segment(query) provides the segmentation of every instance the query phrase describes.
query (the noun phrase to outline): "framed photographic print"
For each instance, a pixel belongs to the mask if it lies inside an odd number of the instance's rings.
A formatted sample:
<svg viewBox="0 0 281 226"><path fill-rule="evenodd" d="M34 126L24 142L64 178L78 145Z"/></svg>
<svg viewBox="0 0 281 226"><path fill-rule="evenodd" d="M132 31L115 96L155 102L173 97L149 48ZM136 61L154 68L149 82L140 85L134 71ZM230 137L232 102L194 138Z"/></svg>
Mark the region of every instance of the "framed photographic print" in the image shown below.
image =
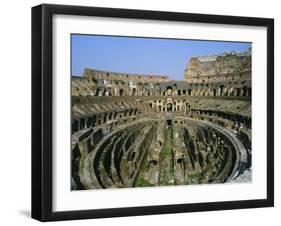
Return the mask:
<svg viewBox="0 0 281 226"><path fill-rule="evenodd" d="M274 19L194 14L183 13L43 4L32 8L32 217L41 221L46 221L143 215L245 208L269 207L274 205L274 90Z"/></svg>

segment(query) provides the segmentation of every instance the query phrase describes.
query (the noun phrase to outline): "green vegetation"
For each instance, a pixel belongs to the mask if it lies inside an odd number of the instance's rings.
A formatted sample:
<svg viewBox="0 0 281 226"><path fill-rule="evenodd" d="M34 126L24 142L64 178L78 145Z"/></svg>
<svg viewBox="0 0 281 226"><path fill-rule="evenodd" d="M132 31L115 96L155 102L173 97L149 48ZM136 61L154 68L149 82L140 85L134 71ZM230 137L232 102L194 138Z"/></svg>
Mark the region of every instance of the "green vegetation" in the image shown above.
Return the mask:
<svg viewBox="0 0 281 226"><path fill-rule="evenodd" d="M190 173L187 177L187 181L190 183L188 184L198 184L202 177L201 173L199 172L192 172L194 173Z"/></svg>
<svg viewBox="0 0 281 226"><path fill-rule="evenodd" d="M164 143L163 148L160 154L160 180L159 178L160 185L170 185L174 184L174 179L173 158L173 154L172 135L172 130L169 126L169 128L165 129L165 139Z"/></svg>
<svg viewBox="0 0 281 226"><path fill-rule="evenodd" d="M149 187L150 185L150 184L145 178L145 173L148 167L148 157L147 159L148 152L145 153L147 154L145 154L143 162L141 164L139 172L135 183L135 187Z"/></svg>

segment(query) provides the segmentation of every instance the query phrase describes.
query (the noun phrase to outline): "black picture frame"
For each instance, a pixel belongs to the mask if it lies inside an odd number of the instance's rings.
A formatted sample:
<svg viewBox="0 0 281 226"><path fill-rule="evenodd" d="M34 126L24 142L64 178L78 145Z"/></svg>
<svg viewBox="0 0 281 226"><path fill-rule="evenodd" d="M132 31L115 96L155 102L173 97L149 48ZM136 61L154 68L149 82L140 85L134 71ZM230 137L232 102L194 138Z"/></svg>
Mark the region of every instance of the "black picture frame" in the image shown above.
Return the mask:
<svg viewBox="0 0 281 226"><path fill-rule="evenodd" d="M43 4L32 8L32 218L42 221L71 220L75 219L98 218L130 216L141 215L203 211L237 209L264 207L270 207L274 206L274 98L274 19L230 16L194 14L171 12L152 11L125 9L57 5ZM177 204L123 208L98 209L88 210L79 210L56 212L52 210L52 115L52 100L53 96L52 89L52 19L54 14L93 16L103 17L137 19L207 23L229 25L236 25L259 26L267 28L267 151L267 198L265 199L217 202L186 204Z"/></svg>

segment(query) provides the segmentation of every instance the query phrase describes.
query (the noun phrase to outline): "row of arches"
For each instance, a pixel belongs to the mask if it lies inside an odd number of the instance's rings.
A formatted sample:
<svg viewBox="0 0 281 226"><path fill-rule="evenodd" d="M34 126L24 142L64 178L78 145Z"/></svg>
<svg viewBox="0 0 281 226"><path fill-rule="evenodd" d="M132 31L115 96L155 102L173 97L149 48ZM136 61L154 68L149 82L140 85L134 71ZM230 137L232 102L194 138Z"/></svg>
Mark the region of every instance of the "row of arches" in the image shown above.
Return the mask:
<svg viewBox="0 0 281 226"><path fill-rule="evenodd" d="M191 109L190 112L190 116L197 119L210 121L218 124L224 127L228 127L235 130L246 129L251 130L251 118L247 116L245 116L234 114L227 113L219 111L209 110L195 109Z"/></svg>
<svg viewBox="0 0 281 226"><path fill-rule="evenodd" d="M215 88L205 87L201 87L190 89L174 90L170 87L167 87L167 89L162 91L160 90L149 90L141 91L136 88L134 88L131 90L119 89L115 89L114 93L111 88L99 88L93 91L91 91L90 95L93 96L156 96L160 95L165 96L214 96L212 97L221 96L226 96L247 97L251 97L252 93L251 87L243 86L245 87L235 87L220 85L221 86Z"/></svg>
<svg viewBox="0 0 281 226"><path fill-rule="evenodd" d="M112 72L100 71L88 69L86 69L84 73L84 76L98 79L111 80L124 80L141 81L145 80L153 82L166 81L168 80L168 76L152 75L133 74L122 73Z"/></svg>
<svg viewBox="0 0 281 226"><path fill-rule="evenodd" d="M123 86L118 85L118 86L111 85L109 86L105 85L97 86L83 86L83 88L78 88L73 90L73 95L88 96L160 96L222 96L226 96L251 97L251 87L248 81L240 81L238 82L232 82L220 84L208 83L192 84L183 82L178 84L170 85L164 83L162 84L157 83L144 86L143 85Z"/></svg>
<svg viewBox="0 0 281 226"><path fill-rule="evenodd" d="M219 86L215 88L207 87L199 87L185 90L185 89L180 90L174 89L171 87L167 87L167 89L166 90L162 92L163 96L215 96L213 97L220 96L228 96L247 97L251 97L251 87L246 86L239 88L241 87L234 87L222 85Z"/></svg>
<svg viewBox="0 0 281 226"><path fill-rule="evenodd" d="M190 110L190 104L184 100L180 100L168 101L168 102L165 100L157 100L149 102L149 111L152 111L160 113L169 113L176 112L188 115Z"/></svg>
<svg viewBox="0 0 281 226"><path fill-rule="evenodd" d="M231 81L240 80L249 79L250 77L249 71L243 71L245 72L240 72L233 74L223 74L225 75L218 74L210 76L211 75L203 75L191 76L187 78L187 81L193 83L203 83L214 82L227 81L227 80Z"/></svg>
<svg viewBox="0 0 281 226"><path fill-rule="evenodd" d="M78 131L91 128L108 122L110 121L127 119L131 117L135 117L141 113L136 109L126 109L124 110L113 111L98 113L94 114L91 116L83 117L75 119L72 122L72 134Z"/></svg>

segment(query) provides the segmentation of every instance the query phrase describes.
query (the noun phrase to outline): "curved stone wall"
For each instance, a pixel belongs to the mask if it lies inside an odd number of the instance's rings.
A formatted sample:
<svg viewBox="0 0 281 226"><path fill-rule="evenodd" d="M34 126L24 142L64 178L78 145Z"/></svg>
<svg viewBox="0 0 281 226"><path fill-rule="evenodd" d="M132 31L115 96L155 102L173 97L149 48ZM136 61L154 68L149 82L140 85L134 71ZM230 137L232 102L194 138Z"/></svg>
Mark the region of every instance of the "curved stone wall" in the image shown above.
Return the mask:
<svg viewBox="0 0 281 226"><path fill-rule="evenodd" d="M73 155L75 149L75 161L79 162L77 171L79 176L73 179L72 188L77 189L109 188L124 187L131 187L198 184L225 182L230 180L238 176L243 171L242 164L247 164L248 160L247 152L241 142L232 131L226 133L223 129L201 121L195 120L185 117L175 117L174 119L164 118L156 118L152 119L146 117L123 125L105 135L100 135L102 130L90 130L85 138L75 144L73 148Z"/></svg>
<svg viewBox="0 0 281 226"><path fill-rule="evenodd" d="M243 176L243 181L251 181L251 164L252 158L251 135L251 57L248 53L238 54L234 53L223 56L207 57L200 57L193 60L185 81L174 81L164 76L129 74L86 69L83 77L72 77L72 190L100 188L138 187L151 186L201 184L239 181ZM227 68L222 67L227 64Z"/></svg>

